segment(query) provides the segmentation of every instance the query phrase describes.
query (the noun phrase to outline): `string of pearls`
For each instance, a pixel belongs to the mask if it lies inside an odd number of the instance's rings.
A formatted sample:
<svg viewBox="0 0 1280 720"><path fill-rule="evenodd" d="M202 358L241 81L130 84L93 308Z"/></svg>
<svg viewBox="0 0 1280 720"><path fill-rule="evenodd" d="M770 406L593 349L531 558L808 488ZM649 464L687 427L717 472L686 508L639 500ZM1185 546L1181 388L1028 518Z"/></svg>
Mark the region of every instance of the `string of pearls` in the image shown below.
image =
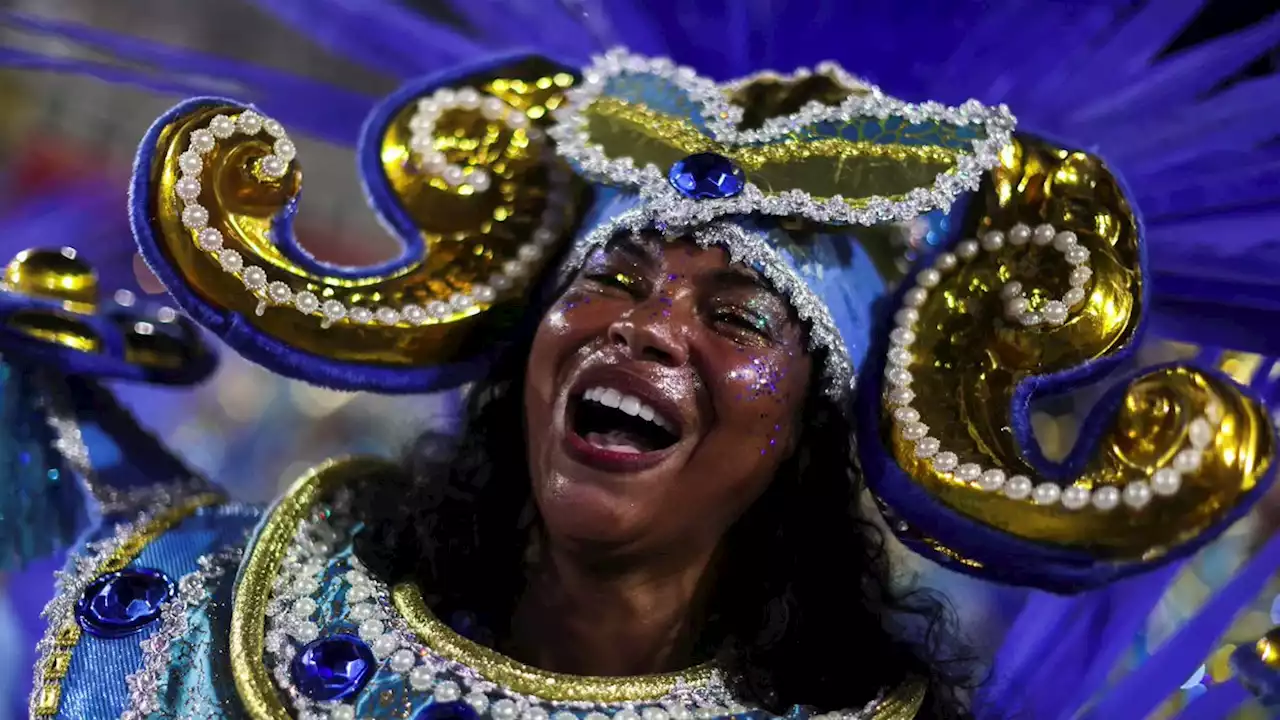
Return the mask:
<svg viewBox="0 0 1280 720"><path fill-rule="evenodd" d="M441 88L428 97L420 99L409 123L411 137L410 147L418 167L430 174L441 177L451 188L467 184L478 193L490 188L491 178L483 168L466 168L449 163L444 153L435 148L436 123L442 114L452 110L478 110L488 120L502 122L512 129L523 129L533 138L538 131L531 124L526 114L494 96L483 97L474 88L467 87L456 90L450 88Z"/></svg>
<svg viewBox="0 0 1280 720"><path fill-rule="evenodd" d="M295 291L283 281L268 282L266 269L247 263L238 251L225 247L222 232L209 225L210 213L198 200L202 190L200 176L205 156L216 148L219 140L228 140L238 133L253 137L264 131L274 139L273 152L257 161L253 171L265 180L276 180L286 175L297 150L279 122L245 109L234 117L220 114L211 119L208 126L191 132L188 148L178 158L180 176L173 190L183 204L181 220L185 228L192 232L199 248L215 255L223 271L237 277L259 300L256 312L261 316L269 305L292 308L304 315L321 317L324 329L344 320L358 325L417 326L439 323L453 315L482 309L529 274L532 264L540 260L559 238L563 220L563 206L568 202L570 175L558 166L551 171L547 206L529 240L518 247L514 258L507 261L483 283L474 283L468 293L455 293L447 300L435 300L422 305L408 304L398 307L383 306L375 308L345 304L337 299L324 299L309 290ZM512 112L506 120L524 115Z"/></svg>
<svg viewBox="0 0 1280 720"><path fill-rule="evenodd" d="M1006 302L1006 313L1008 317L1027 327L1035 327L1043 324L1060 325L1065 323L1071 310L1084 301L1086 294L1082 287L1092 278L1093 272L1089 264L1090 252L1079 244L1076 234L1070 231L1057 232L1051 224L1041 224L1032 231L1028 225L1018 223L1010 231L1007 238L1008 245L1016 247L1025 246L1029 241L1036 246L1051 246L1059 251L1073 268L1069 276L1070 289L1059 299L1047 301L1039 312L1030 309L1028 295L1020 282L1012 281L1005 284L1001 291L1001 296ZM991 230L982 237L981 248L994 252L1004 246L1007 237L1000 230Z"/></svg>
<svg viewBox="0 0 1280 720"><path fill-rule="evenodd" d="M1205 452L1212 444L1223 415L1218 403L1209 404L1204 414L1193 419L1189 426L1187 445L1176 454L1171 465L1156 470L1148 479L1133 480L1120 487L1108 485L1092 488L1076 483L1065 488L1053 482L1034 483L1028 476L970 462L962 463L956 452L944 449L913 405L912 376L909 368L914 360L915 328L920 316L918 309L927 300L930 289L939 284L944 276L957 268L961 259L974 259L982 249L993 253L1003 248L1007 237L999 231L986 232L981 241L967 240L958 244L954 253L941 253L930 267L917 273L916 286L904 294L903 307L897 311L887 358L885 403L891 407L895 429L904 440L913 443L915 457L929 460L936 472L953 474L954 478L986 492L999 493L1013 500L1029 500L1038 505L1059 505L1074 512L1090 506L1102 511L1114 510L1121 502L1136 510L1147 506L1155 496L1174 496L1182 486L1183 476L1199 471ZM1050 225L1041 225L1034 230L1020 223L1009 230L1008 243L1016 247L1029 241L1042 246L1053 244L1075 268L1071 278L1072 290L1050 311L1048 304L1042 312L1028 312L1019 282L1010 282L1002 291L1007 311L1028 328L1043 324L1062 325L1067 319L1068 309L1085 300L1083 287L1091 276L1087 263L1088 251L1079 245L1074 233L1058 232Z"/></svg>

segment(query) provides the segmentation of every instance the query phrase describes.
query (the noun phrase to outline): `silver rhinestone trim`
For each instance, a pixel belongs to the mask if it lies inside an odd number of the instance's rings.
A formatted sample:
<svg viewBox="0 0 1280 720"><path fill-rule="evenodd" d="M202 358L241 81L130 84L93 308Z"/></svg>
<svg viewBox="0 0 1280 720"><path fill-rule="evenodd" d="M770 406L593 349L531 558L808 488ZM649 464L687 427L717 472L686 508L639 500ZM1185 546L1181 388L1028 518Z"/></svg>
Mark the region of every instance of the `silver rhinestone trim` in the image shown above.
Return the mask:
<svg viewBox="0 0 1280 720"><path fill-rule="evenodd" d="M66 394L67 390L64 383L45 372L38 377L46 415L46 422L54 433L53 449L60 454L100 506L100 511L107 515L129 515L146 507L171 505L181 498L204 492L218 491L214 485L194 472L187 477L141 487L121 489L98 482L81 430ZM130 417L135 426L142 432L142 426ZM128 412L121 406L120 412Z"/></svg>
<svg viewBox="0 0 1280 720"><path fill-rule="evenodd" d="M29 703L32 718L36 716L40 694L45 685L44 670L55 647L55 637L60 628L73 621L74 609L78 599L89 585L99 576L99 569L104 561L124 545L128 543L160 513L168 506L157 505L138 515L133 521L116 525L112 536L90 543L78 553L71 553L63 570L56 573L55 593L41 614L46 620L46 629L36 648L37 660L34 673L33 690Z"/></svg>
<svg viewBox="0 0 1280 720"><path fill-rule="evenodd" d="M243 554L243 546L232 546L215 553L200 557L197 562L199 569L183 577L178 583L177 595L166 602L161 611L161 624L158 630L140 642L144 660L142 668L128 676L126 680L130 696L129 706L121 720L142 720L161 710L164 699L161 695L161 682L171 663L171 647L174 641L184 636L188 629L188 611L208 601L215 583L229 570L237 566ZM203 707L201 711L210 712L215 708Z"/></svg>
<svg viewBox="0 0 1280 720"><path fill-rule="evenodd" d="M355 699L342 704L311 702L293 688L287 667L302 644L336 629L331 626L341 621L358 627L357 633L373 648L380 665L378 672L398 675L405 694L424 704L429 698L439 702L466 701L482 716L496 720L569 720L564 713L585 712L590 720L701 720L748 712L753 708L735 699L719 673L705 688L678 687L667 697L657 701L615 703L559 702L522 694L487 680L472 668L447 660L421 643L392 604L388 587L369 572L356 557L350 555L334 580L346 588L346 600L335 609L322 601L322 580L335 564L332 558L334 551L350 544L354 524L349 513L349 497L339 497L330 508L318 508L300 529L290 547L268 611L269 620L266 646L275 680L300 714L328 712L329 718L353 718ZM861 709L821 716L827 720L863 720L872 716L882 700L882 695ZM387 688L386 679L378 680L379 692Z"/></svg>
<svg viewBox="0 0 1280 720"><path fill-rule="evenodd" d="M664 58L649 59L617 49L595 59L579 85L567 92L566 103L556 111L549 134L557 143L557 151L592 181L639 190L648 202L651 220L682 226L701 224L721 216L753 214L802 217L821 223L868 225L908 220L933 210L948 209L961 192L977 190L983 173L999 164L999 151L1009 143L1016 120L1005 106L988 107L971 100L955 108L932 102L912 104L885 95L878 87L857 83L866 89L833 106L811 103L794 114L767 120L760 129L737 130L744 110L730 102L728 89ZM855 207L839 196L820 200L799 189L769 195L749 181L738 196L720 199L694 200L683 197L667 182L666 169L650 164L637 168L633 158L609 158L600 145L591 141L585 109L602 95L607 80L626 74L651 74L671 82L701 106L701 113L713 139L727 146L742 146L776 141L815 123L848 121L858 117L900 115L912 122L935 121L958 125L982 125L988 136L973 143L973 153L960 156L954 169L937 175L931 188L916 188L899 201L876 195Z"/></svg>

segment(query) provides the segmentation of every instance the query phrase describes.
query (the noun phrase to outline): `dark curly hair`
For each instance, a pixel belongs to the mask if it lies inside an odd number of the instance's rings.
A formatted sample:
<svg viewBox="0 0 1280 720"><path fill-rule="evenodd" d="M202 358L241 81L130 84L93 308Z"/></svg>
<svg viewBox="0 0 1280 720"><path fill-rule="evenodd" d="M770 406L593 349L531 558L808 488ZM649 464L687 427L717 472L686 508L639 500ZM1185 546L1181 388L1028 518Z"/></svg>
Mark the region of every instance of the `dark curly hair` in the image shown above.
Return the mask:
<svg viewBox="0 0 1280 720"><path fill-rule="evenodd" d="M780 468L774 482L729 532L697 646L705 655L730 659L738 693L782 715L791 705L807 705L827 711L858 707L873 699L879 691L915 677L927 683L926 699L918 718L969 718L962 695L969 681L967 658L956 652L953 612L938 597L920 592L897 598L888 590L888 568L882 532L864 519L860 504L862 483L852 456L849 421L812 385L798 450ZM373 482L359 505L366 529L357 539L356 552L373 571L392 582L411 578L421 584L437 614L448 619L463 611L497 637L503 637L525 582L525 551L536 520L526 459L523 401L525 367L534 335L530 328L497 358L487 378L470 390L463 426L457 435L427 433L408 451L400 475ZM890 618L908 621L916 641L901 640L885 627Z"/></svg>

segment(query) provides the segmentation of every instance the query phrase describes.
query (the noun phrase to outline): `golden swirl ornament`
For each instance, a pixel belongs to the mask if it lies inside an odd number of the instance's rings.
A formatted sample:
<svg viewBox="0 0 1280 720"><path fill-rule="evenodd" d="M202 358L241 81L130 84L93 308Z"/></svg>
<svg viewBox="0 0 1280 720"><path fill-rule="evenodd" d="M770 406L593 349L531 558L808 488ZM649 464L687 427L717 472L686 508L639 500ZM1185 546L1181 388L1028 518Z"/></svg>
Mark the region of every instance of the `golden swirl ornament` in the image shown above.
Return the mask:
<svg viewBox="0 0 1280 720"><path fill-rule="evenodd" d="M1029 389L1027 381L1060 382L1064 391L1086 380L1065 375L1107 359L1133 344L1143 309L1138 222L1114 176L1094 157L1021 135L1005 150L976 218L970 218L973 238L940 255L908 282L891 336L881 409L884 436L899 466L944 506L1022 541L1086 553L1107 562L1149 562L1194 539L1225 518L1264 477L1274 458L1274 432L1265 410L1225 378L1182 365L1146 371L1101 403L1094 415L1104 415L1091 457L1074 456L1061 464L1045 461L1029 430L1014 432L1033 398L1043 392ZM925 547L975 569L985 564L974 548L957 548L920 536Z"/></svg>
<svg viewBox="0 0 1280 720"><path fill-rule="evenodd" d="M433 390L400 380L351 379L350 365L387 372L420 369L467 360L485 349L492 324L505 322L521 307L535 277L574 228L580 188L551 153L540 126L575 78L544 61L528 60L462 77L454 86L399 94L373 113L359 158L371 204L405 245L400 258L377 267L352 269L327 266L310 257L291 235L290 221L303 183L296 148L282 126L250 109L207 99L177 107L153 134L151 166L139 169L147 189L145 222L135 224L144 252L184 305L244 354L284 373L350 389ZM323 368L317 373L274 361L281 347L309 355Z"/></svg>

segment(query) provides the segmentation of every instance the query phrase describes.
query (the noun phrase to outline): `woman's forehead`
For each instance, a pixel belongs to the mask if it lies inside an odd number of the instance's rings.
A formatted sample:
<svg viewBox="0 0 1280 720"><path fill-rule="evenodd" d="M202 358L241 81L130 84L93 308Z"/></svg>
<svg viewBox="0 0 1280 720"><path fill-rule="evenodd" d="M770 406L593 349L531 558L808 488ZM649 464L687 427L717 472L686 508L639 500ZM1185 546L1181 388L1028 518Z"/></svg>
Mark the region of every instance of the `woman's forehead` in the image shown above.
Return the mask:
<svg viewBox="0 0 1280 720"><path fill-rule="evenodd" d="M731 260L728 252L717 244L706 247L701 246L688 236L666 237L654 232L644 232L629 234L621 234L613 238L600 252L606 255L621 255L656 268L695 264L701 269L721 274L729 273L747 278L768 292L776 294L774 288L752 267Z"/></svg>

